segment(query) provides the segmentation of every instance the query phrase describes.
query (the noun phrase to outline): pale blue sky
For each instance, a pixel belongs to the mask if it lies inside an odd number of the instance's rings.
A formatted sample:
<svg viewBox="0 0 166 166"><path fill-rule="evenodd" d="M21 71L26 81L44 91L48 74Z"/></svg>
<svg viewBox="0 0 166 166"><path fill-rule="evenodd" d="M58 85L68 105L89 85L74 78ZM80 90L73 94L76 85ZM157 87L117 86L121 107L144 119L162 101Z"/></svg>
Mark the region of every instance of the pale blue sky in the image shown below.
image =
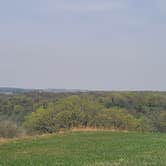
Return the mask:
<svg viewBox="0 0 166 166"><path fill-rule="evenodd" d="M34 0L6 0L4 1L0 0L0 86L7 86L29 88L65 88L117 90L166 90L166 79L165 75L166 67L166 0Z"/></svg>

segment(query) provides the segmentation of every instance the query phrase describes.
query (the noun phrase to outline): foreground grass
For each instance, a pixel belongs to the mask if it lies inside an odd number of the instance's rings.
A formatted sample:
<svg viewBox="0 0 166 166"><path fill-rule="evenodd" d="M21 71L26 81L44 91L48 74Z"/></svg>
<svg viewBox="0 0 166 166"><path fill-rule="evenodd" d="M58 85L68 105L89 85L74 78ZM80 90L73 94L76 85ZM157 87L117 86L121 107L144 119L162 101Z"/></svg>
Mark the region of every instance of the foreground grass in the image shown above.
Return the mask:
<svg viewBox="0 0 166 166"><path fill-rule="evenodd" d="M32 138L25 140L19 140L11 142L4 143L0 143L0 166L64 166L128 166L166 166L166 134L156 134L146 133L145 134L135 133L106 132L75 132L66 134L49 136L38 138Z"/></svg>

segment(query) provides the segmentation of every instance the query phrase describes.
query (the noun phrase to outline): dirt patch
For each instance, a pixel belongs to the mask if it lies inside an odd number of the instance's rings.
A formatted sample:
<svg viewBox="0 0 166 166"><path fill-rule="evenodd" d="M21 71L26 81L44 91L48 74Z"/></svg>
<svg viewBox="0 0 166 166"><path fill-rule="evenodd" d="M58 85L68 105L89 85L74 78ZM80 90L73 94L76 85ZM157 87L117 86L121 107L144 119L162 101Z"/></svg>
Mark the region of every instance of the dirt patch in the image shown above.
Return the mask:
<svg viewBox="0 0 166 166"><path fill-rule="evenodd" d="M74 128L70 130L73 132L87 132L100 131L114 132L129 132L127 130L113 129L109 129L97 128L93 128L87 127L85 128Z"/></svg>
<svg viewBox="0 0 166 166"><path fill-rule="evenodd" d="M69 132L98 132L102 131L109 132L128 132L127 130L123 130L111 129L93 128L88 127L84 128L73 128L70 130L62 130L57 133L51 134L36 135L30 136L26 136L26 135L15 138L0 138L0 144L2 144L16 141L21 140L30 140L40 138L47 138L54 135L62 135Z"/></svg>

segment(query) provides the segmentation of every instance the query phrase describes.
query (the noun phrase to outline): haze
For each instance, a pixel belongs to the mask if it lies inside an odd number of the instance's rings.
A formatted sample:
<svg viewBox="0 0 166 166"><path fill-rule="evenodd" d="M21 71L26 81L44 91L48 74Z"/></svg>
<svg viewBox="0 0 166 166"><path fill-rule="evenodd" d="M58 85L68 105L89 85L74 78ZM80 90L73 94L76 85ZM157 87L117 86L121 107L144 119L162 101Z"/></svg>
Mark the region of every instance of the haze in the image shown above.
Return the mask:
<svg viewBox="0 0 166 166"><path fill-rule="evenodd" d="M0 2L0 86L4 86L30 88L53 88L111 90L166 90L166 79L165 75L166 67L166 48L165 44L166 36L166 0L141 0L137 1L129 0L51 0L30 0L26 1L18 0L12 1L6 0Z"/></svg>

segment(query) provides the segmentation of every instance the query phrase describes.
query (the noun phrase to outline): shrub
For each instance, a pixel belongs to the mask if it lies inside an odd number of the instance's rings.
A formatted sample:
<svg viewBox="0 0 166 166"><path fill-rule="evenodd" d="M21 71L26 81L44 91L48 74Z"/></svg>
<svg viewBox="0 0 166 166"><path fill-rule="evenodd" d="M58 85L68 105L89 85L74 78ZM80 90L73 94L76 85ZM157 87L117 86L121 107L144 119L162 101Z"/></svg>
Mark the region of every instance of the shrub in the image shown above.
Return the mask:
<svg viewBox="0 0 166 166"><path fill-rule="evenodd" d="M16 124L14 122L8 121L1 121L0 124L0 137L7 138L11 138L16 137L20 134L20 130L18 129Z"/></svg>
<svg viewBox="0 0 166 166"><path fill-rule="evenodd" d="M51 110L40 109L42 108L39 109L35 112L32 113L25 117L25 122L23 123L23 127L25 128L27 133L34 134L51 133L56 132L58 129L56 123L56 122L53 115L54 115L54 112Z"/></svg>

